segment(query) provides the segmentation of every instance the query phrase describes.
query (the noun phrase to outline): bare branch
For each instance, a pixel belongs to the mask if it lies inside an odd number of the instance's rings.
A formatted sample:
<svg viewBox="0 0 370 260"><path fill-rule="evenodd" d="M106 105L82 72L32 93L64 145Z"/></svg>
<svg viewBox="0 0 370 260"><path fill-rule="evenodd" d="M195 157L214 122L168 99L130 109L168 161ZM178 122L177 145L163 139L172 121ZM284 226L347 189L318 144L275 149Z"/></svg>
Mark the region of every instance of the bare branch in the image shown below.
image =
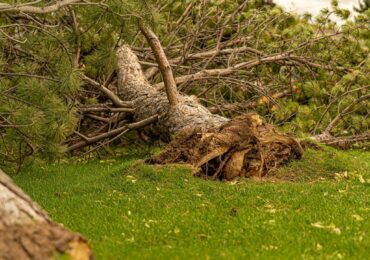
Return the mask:
<svg viewBox="0 0 370 260"><path fill-rule="evenodd" d="M219 50L215 49L213 49L206 51L187 55L186 60L197 60L197 59L201 60L207 58L219 56L224 55L230 55L247 52L254 54L258 56L262 56L264 54L263 53L253 48L245 46L241 46L243 47L228 48ZM158 71L158 67L150 67L145 73L146 78L149 80L155 76ZM171 64L177 64L178 66L184 62L184 61L183 57L178 57L169 60L170 65ZM155 66L157 65L152 65L148 63L144 64L147 65Z"/></svg>
<svg viewBox="0 0 370 260"><path fill-rule="evenodd" d="M106 87L92 79L84 75L82 75L81 78L93 86L97 88L109 98L113 103L115 105L118 107L123 108L127 108L132 107L132 102L128 102L122 101L119 97Z"/></svg>
<svg viewBox="0 0 370 260"><path fill-rule="evenodd" d="M277 63L281 62L285 65L305 65L310 67L323 69L330 70L351 71L352 70L342 67L333 67L326 65L319 64L308 61L306 58L292 55L288 53L284 53L280 54L272 55L268 56L260 57L252 61L239 63L233 66L221 69L213 69L203 70L193 74L185 75L175 78L176 84L181 84L199 80L205 78L213 77L218 76L224 76L232 74L241 69L246 70L263 64L272 63ZM162 82L154 85L158 90L164 89L164 83ZM203 53L197 57L206 57L210 55L213 55L214 51L207 53ZM247 51L253 50L253 48L242 48L242 50ZM255 54L260 55L258 50L254 50ZM230 52L230 50L227 51Z"/></svg>
<svg viewBox="0 0 370 260"><path fill-rule="evenodd" d="M147 40L155 56L157 62L159 66L159 69L162 75L167 96L169 102L171 106L176 106L179 102L179 94L176 88L176 83L173 76L172 70L164 51L158 38L151 29L144 25L140 23L140 29L143 34Z"/></svg>
<svg viewBox="0 0 370 260"><path fill-rule="evenodd" d="M335 126L342 117L349 113L350 110L356 105L361 102L369 99L370 98L370 94L366 94L368 95L364 95L357 99L344 109L332 120L326 128L323 133L325 135L330 135L330 133Z"/></svg>
<svg viewBox="0 0 370 260"><path fill-rule="evenodd" d="M261 58L248 62L243 62L227 68L221 69L213 69L203 70L193 74L181 76L175 79L176 84L181 84L189 82L198 80L204 78L216 76L224 76L229 75L239 70L245 70L262 64L281 61L285 60L289 60L289 55L278 54L280 55L273 55ZM154 85L158 90L164 89L164 83L162 82Z"/></svg>
<svg viewBox="0 0 370 260"><path fill-rule="evenodd" d="M244 101L246 102L236 103L232 103L222 104L219 106L207 107L208 110L212 113L217 113L225 111L233 111L249 109L255 108L258 104L258 101ZM291 92L288 90L287 90L271 95L271 99L273 99L273 100L282 98L288 95Z"/></svg>
<svg viewBox="0 0 370 260"><path fill-rule="evenodd" d="M42 1L35 1L31 3L19 4L12 5L10 4L4 3L0 3L0 12L21 12L25 13L44 14L54 12L65 6L82 3L85 1L77 0L58 0L55 4L46 6L34 6L31 4L36 4Z"/></svg>
<svg viewBox="0 0 370 260"><path fill-rule="evenodd" d="M130 108L123 107L119 108L107 107L89 107L83 108L85 107L81 107L77 109L81 112L108 112L117 113L126 112L130 113L134 112L134 109Z"/></svg>
<svg viewBox="0 0 370 260"><path fill-rule="evenodd" d="M344 136L337 137L330 135L319 135L311 137L312 140L319 142L323 144L342 149L349 149L353 144L358 143L365 143L370 141L370 132L366 132L358 135Z"/></svg>
<svg viewBox="0 0 370 260"><path fill-rule="evenodd" d="M114 116L113 118L108 118L102 117L92 114L86 114L86 117L88 117L95 120L101 121L106 123L110 123L111 122L118 117Z"/></svg>
<svg viewBox="0 0 370 260"><path fill-rule="evenodd" d="M99 135L92 137L88 137L81 134L80 133L76 134L80 136L83 140L83 141L77 143L67 148L68 153L69 152L100 141L104 139L109 138L130 130L137 129L149 124L153 123L158 120L158 115L154 115L141 121L129 124L123 126Z"/></svg>

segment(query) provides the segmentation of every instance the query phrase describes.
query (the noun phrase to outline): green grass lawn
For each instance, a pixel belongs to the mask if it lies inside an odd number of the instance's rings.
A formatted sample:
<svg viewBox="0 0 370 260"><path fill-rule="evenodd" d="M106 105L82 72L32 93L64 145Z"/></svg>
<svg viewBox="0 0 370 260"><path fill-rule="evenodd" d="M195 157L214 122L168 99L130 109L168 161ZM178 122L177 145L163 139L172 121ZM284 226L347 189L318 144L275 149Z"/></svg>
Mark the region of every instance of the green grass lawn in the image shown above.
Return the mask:
<svg viewBox="0 0 370 260"><path fill-rule="evenodd" d="M190 169L184 166L150 166L137 159L143 155L137 152L129 156L123 156L110 160L82 162L74 161L45 165L39 164L11 177L57 221L88 238L97 259L159 259L218 258L237 259L243 258L275 259L333 259L368 259L370 252L370 153L363 151L338 152L332 149L321 151L307 150L302 161L293 163L278 173L284 181L275 178L267 181L251 180L240 180L232 182L207 181L192 177Z"/></svg>

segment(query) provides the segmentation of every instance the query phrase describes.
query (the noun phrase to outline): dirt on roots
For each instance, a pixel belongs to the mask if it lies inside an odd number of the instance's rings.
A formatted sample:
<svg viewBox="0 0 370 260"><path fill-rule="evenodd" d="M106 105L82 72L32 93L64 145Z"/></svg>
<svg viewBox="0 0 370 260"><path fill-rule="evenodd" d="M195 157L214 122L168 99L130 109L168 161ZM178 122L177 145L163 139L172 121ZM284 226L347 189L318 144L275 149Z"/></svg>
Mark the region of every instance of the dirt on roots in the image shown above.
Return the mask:
<svg viewBox="0 0 370 260"><path fill-rule="evenodd" d="M265 176L291 161L300 159L303 153L301 145L293 138L278 132L272 125L266 123L255 113L248 113L232 120L221 127L219 131L215 132L202 133L195 130L191 132L179 134L173 141L169 143L163 152L147 161L152 164L185 163L190 164L198 169L195 175L201 177L213 179L230 180L236 177L249 177L256 176L261 177Z"/></svg>

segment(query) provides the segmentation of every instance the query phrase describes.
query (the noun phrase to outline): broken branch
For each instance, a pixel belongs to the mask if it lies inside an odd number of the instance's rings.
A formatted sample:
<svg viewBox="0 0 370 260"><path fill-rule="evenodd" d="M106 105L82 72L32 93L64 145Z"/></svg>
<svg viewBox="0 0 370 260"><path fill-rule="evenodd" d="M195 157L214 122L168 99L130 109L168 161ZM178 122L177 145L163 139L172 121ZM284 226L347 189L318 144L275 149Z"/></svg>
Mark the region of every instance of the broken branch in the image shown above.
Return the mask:
<svg viewBox="0 0 370 260"><path fill-rule="evenodd" d="M171 106L176 106L180 102L175 80L173 76L172 70L164 51L158 38L151 29L144 25L140 23L140 29L143 34L147 40L154 54L164 81L163 85L165 88L168 100Z"/></svg>
<svg viewBox="0 0 370 260"><path fill-rule="evenodd" d="M141 121L129 124L123 126L102 134L92 137L82 136L82 134L75 133L79 136L84 140L70 146L67 148L67 152L69 152L100 141L104 139L112 137L122 133L122 132L126 132L131 130L140 128L146 125L153 123L158 120L158 115L154 115Z"/></svg>

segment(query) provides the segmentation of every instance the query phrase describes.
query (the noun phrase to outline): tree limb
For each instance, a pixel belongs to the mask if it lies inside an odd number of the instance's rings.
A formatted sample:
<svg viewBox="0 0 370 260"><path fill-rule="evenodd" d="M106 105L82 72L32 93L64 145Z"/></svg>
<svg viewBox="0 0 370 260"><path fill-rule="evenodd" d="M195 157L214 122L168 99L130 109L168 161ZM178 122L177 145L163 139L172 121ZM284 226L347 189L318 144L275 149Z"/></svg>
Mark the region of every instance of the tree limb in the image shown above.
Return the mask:
<svg viewBox="0 0 370 260"><path fill-rule="evenodd" d="M164 51L158 38L151 29L141 23L139 26L141 31L147 40L154 54L164 81L164 85L166 92L168 100L171 106L175 106L180 103L179 98L179 94L176 87L176 83L173 75L172 70Z"/></svg>
<svg viewBox="0 0 370 260"><path fill-rule="evenodd" d="M331 121L324 131L323 134L328 135L330 135L332 130L341 118L345 115L357 104L361 102L370 98L370 94L366 94L368 95L364 95L357 99L344 109Z"/></svg>
<svg viewBox="0 0 370 260"><path fill-rule="evenodd" d="M247 62L243 62L227 68L221 69L213 69L203 70L196 73L182 76L176 78L175 80L176 84L181 84L189 82L198 80L206 77L219 76L224 76L229 75L235 72L235 71L243 69L243 70L251 68L262 64L281 61L285 60L289 60L289 55L278 54L280 55L273 55L257 59ZM158 90L164 89L164 83L162 82L154 85Z"/></svg>
<svg viewBox="0 0 370 260"><path fill-rule="evenodd" d="M126 132L130 130L137 129L149 124L153 123L158 120L158 115L155 115L138 122L128 124L110 131L93 137L88 137L81 134L79 134L75 133L81 137L84 140L68 147L66 152L70 152L72 151L83 147L100 141L107 138L120 134L123 132Z"/></svg>
<svg viewBox="0 0 370 260"><path fill-rule="evenodd" d="M225 111L234 111L246 109L250 109L254 108L258 105L258 101L244 101L246 102L234 103L230 103L222 104L218 106L207 107L208 110L212 113L217 113ZM289 90L285 90L274 94L270 96L273 100L282 98L288 95L290 92Z"/></svg>
<svg viewBox="0 0 370 260"><path fill-rule="evenodd" d="M134 112L134 109L130 108L122 107L118 108L110 107L82 107L78 108L78 111L83 112L107 112L118 113L125 112L130 113Z"/></svg>
<svg viewBox="0 0 370 260"><path fill-rule="evenodd" d="M106 87L92 79L84 75L82 75L81 78L88 83L97 88L109 98L113 103L115 105L118 107L123 108L128 108L132 107L132 102L122 101L119 97Z"/></svg>
<svg viewBox="0 0 370 260"><path fill-rule="evenodd" d="M30 3L20 4L15 4L13 5L5 3L0 3L0 12L21 12L25 13L44 14L54 12L65 6L81 3L85 2L84 1L78 0L61 0L54 3L56 4L45 6L32 6L32 4L36 4L42 1L35 1Z"/></svg>
<svg viewBox="0 0 370 260"><path fill-rule="evenodd" d="M323 134L311 137L310 139L326 145L342 149L347 149L351 148L352 145L356 143L365 143L370 141L370 133L366 132L361 134L348 136L341 136L335 137L337 136L327 135Z"/></svg>

